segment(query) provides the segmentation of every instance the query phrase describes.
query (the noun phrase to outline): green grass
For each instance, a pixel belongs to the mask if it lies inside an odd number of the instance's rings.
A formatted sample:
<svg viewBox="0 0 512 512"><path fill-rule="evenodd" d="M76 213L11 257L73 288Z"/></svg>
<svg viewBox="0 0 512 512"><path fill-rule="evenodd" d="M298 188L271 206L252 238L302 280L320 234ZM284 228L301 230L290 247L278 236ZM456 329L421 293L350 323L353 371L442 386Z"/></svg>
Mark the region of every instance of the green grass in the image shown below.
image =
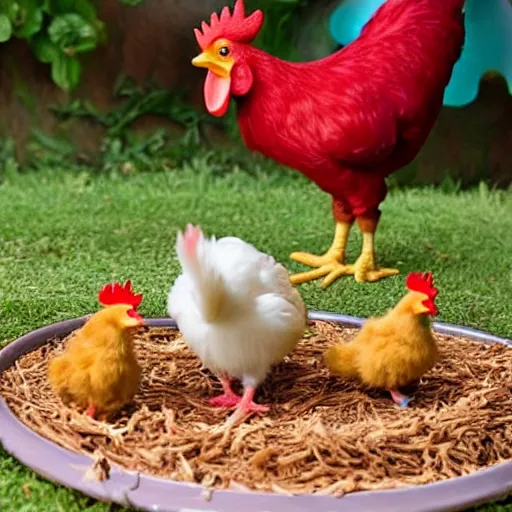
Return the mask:
<svg viewBox="0 0 512 512"><path fill-rule="evenodd" d="M289 263L287 256L293 250L324 251L330 243L333 229L329 199L306 180L281 173L256 177L240 172L218 176L188 169L167 174L139 174L129 178L97 176L56 171L10 176L0 189L0 342L4 345L22 334L45 324L89 313L97 308L96 293L106 281L131 278L136 289L145 293L142 311L146 316L165 316L166 295L179 270L174 250L175 232L188 222L199 223L208 234L239 236L286 263L290 269L297 270L299 266ZM309 307L363 316L382 313L394 304L404 291L404 277L408 271L434 271L439 289L440 320L477 327L499 335L512 337L512 192L492 192L483 187L474 191L453 194L427 189L393 191L383 206L383 216L377 239L377 249L382 265L399 266L400 276L373 284L357 284L350 278L344 278L323 292L317 281L300 288ZM110 507L44 481L1 452L0 457L0 510L29 512L50 511L107 511ZM361 239L355 229L347 252L350 260L357 256ZM481 510L505 512L512 510L510 505Z"/></svg>

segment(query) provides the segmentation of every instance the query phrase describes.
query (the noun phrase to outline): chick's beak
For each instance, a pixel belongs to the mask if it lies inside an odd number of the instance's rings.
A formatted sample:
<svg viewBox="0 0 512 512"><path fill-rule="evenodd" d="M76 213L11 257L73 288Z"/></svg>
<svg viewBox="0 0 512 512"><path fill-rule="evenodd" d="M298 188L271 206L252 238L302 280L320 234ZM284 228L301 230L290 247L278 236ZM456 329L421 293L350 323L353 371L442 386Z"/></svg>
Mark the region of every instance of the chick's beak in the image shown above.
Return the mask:
<svg viewBox="0 0 512 512"><path fill-rule="evenodd" d="M211 71L217 75L223 78L229 78L234 62L232 59L224 60L219 59L215 55L208 51L205 51L197 56L192 60L192 64L197 67L205 68Z"/></svg>
<svg viewBox="0 0 512 512"><path fill-rule="evenodd" d="M134 326L132 327L139 326L143 326L145 323L144 318L138 313L134 310L130 310L128 313L128 318L129 316L130 320L128 323L129 326Z"/></svg>
<svg viewBox="0 0 512 512"><path fill-rule="evenodd" d="M428 300L423 302L422 306L424 309L424 313L433 316L437 316L438 314L438 310L436 306L433 301L430 299Z"/></svg>

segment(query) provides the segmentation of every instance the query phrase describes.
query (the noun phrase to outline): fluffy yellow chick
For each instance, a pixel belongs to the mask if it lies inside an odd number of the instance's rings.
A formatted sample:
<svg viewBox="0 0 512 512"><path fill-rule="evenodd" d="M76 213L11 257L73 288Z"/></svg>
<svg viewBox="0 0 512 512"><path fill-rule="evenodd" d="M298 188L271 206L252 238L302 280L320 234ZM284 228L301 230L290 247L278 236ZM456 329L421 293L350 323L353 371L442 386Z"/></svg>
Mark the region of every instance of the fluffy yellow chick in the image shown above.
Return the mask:
<svg viewBox="0 0 512 512"><path fill-rule="evenodd" d="M436 364L439 359L438 347L430 325L430 316L438 314L434 301L438 291L433 285L433 276L429 273L423 274L413 273L408 276L406 286L410 290L395 307L382 317L368 319L356 337L349 343L336 345L328 349L324 355L324 362L332 373L348 378L356 378L368 386L388 390L395 403L402 407L408 406L410 398L400 392L399 389L419 379Z"/></svg>
<svg viewBox="0 0 512 512"><path fill-rule="evenodd" d="M143 324L143 318L135 311L142 300L142 295L134 295L131 290L131 284L128 280L124 286L117 284L107 285L100 291L99 300L106 307L92 316L83 327L76 331L69 341L64 353L54 358L49 365L49 379L54 390L66 403L72 401L82 408L87 410L86 414L93 418L97 415L108 417L132 400L139 387L141 370L134 351L133 338L135 329Z"/></svg>

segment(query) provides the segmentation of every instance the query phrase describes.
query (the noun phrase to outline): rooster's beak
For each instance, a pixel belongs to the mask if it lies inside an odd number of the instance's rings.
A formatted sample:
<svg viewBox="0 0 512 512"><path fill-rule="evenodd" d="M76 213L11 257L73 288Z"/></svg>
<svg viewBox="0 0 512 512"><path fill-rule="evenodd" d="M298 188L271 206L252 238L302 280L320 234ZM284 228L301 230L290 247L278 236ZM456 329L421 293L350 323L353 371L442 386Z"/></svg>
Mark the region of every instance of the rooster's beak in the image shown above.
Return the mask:
<svg viewBox="0 0 512 512"><path fill-rule="evenodd" d="M197 56L192 60L192 64L197 67L206 68L221 77L225 78L229 77L235 60L221 60L217 58L208 51L205 51Z"/></svg>

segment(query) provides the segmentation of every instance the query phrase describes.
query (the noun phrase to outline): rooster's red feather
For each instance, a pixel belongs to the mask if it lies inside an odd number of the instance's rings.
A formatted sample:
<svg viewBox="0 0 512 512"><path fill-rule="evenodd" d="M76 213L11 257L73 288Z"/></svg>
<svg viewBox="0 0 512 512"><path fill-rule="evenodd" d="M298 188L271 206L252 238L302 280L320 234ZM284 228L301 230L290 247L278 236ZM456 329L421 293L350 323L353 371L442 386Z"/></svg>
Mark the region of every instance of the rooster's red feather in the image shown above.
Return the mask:
<svg viewBox="0 0 512 512"><path fill-rule="evenodd" d="M336 53L319 60L303 63L286 62L244 43L238 36L234 37L232 54L236 60L232 73L231 93L237 101L239 125L247 146L285 165L297 169L319 185L324 190L343 202L353 215L360 216L375 210L386 195L385 176L407 164L417 155L426 140L441 109L444 91L450 79L453 67L460 55L464 37L462 8L464 0L387 0L366 25L359 38ZM212 23L217 29L199 41L202 47L217 37L228 38L246 26L244 21L223 30L222 17L220 22Z"/></svg>

